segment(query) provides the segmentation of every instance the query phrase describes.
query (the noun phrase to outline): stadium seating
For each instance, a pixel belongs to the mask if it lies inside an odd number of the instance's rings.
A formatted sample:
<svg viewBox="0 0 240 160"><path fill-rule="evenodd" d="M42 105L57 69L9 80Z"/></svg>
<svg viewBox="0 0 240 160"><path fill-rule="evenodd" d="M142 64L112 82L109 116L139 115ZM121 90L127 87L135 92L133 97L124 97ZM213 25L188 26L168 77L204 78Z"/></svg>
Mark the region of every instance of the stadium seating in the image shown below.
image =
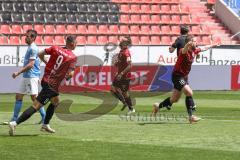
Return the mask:
<svg viewBox="0 0 240 160"><path fill-rule="evenodd" d="M65 1L67 0L50 1L39 0L35 1L21 0L20 2L16 0L10 1L2 1L0 7L0 13L1 33L4 33L8 39L7 41L0 40L0 44L12 43L17 44L16 38L20 37L19 44L25 44L24 37L26 30L34 28L39 33L38 44L52 44L54 43L63 44L65 36L69 34L73 35L77 35L80 44L103 44L108 41L117 42L119 41L120 35L131 35L133 39L134 44L167 45L171 43L180 33L179 25L186 24L190 26L192 34L198 36L199 41L203 44L214 41L219 40L217 36L212 36L211 27L202 23L201 23L203 18L197 16L193 13L191 4L185 0L103 0L86 0L82 1L74 0ZM199 2L201 0L195 0Z"/></svg>

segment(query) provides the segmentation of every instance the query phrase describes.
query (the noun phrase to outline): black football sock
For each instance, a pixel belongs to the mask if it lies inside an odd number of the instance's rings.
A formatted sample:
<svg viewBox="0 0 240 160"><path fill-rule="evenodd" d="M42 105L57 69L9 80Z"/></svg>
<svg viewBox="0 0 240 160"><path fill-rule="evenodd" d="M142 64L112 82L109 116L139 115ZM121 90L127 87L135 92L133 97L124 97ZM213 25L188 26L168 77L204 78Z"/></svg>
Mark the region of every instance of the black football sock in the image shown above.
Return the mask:
<svg viewBox="0 0 240 160"><path fill-rule="evenodd" d="M171 109L172 103L170 101L170 97L167 98L159 104L159 108L163 108L166 107L169 111Z"/></svg>
<svg viewBox="0 0 240 160"><path fill-rule="evenodd" d="M31 117L37 110L31 106L32 107L30 107L24 111L21 115L17 120L16 123L19 124L25 121Z"/></svg>
<svg viewBox="0 0 240 160"><path fill-rule="evenodd" d="M129 110L132 110L133 109L132 105L133 107L132 101L130 96L125 98L127 106L128 106Z"/></svg>
<svg viewBox="0 0 240 160"><path fill-rule="evenodd" d="M186 96L185 101L186 106L187 110L189 116L192 116L193 108L194 103L193 100L192 96Z"/></svg>
<svg viewBox="0 0 240 160"><path fill-rule="evenodd" d="M56 106L55 106L51 103L50 103L46 111L46 116L44 120L44 124L49 124L50 121L54 113L54 109L55 111Z"/></svg>

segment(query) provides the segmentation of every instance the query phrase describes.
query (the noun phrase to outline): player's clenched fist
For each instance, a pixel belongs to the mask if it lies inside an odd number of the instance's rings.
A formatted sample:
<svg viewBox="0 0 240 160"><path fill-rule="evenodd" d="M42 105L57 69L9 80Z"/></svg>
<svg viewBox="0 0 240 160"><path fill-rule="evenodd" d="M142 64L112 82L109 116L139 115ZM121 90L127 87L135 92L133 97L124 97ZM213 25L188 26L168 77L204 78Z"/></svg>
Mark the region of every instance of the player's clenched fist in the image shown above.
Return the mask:
<svg viewBox="0 0 240 160"><path fill-rule="evenodd" d="M12 75L12 76L14 79L20 74L18 72L14 72Z"/></svg>

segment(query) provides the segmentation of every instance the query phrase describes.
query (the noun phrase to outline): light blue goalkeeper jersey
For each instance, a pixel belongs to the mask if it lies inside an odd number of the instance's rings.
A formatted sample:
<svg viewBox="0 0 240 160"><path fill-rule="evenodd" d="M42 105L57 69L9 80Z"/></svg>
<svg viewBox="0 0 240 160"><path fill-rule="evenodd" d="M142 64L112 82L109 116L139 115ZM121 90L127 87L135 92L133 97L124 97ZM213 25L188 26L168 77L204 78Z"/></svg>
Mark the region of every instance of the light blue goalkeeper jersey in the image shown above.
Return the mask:
<svg viewBox="0 0 240 160"><path fill-rule="evenodd" d="M41 71L40 70L40 60L38 56L38 50L39 52L37 45L34 43L32 43L28 48L24 58L24 66L25 66L30 62L28 61L32 59L35 60L34 66L29 70L23 73L23 77L26 78L39 78L40 76Z"/></svg>

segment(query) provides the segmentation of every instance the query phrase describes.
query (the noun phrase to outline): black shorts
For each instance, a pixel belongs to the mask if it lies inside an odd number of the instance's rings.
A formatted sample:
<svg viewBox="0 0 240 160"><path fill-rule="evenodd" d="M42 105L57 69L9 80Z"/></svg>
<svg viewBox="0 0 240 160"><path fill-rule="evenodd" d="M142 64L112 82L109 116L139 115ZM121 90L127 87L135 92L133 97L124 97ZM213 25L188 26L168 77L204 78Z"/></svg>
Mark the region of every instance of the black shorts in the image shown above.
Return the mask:
<svg viewBox="0 0 240 160"><path fill-rule="evenodd" d="M119 80L118 81L116 77L113 81L112 85L115 87L120 88L123 92L127 92L129 89L130 83L130 79L123 78Z"/></svg>
<svg viewBox="0 0 240 160"><path fill-rule="evenodd" d="M174 86L174 89L178 89L176 90L181 91L184 86L188 84L188 77L184 77L179 75L173 74L172 75L172 82Z"/></svg>
<svg viewBox="0 0 240 160"><path fill-rule="evenodd" d="M47 104L52 97L55 97L59 95L59 93L54 90L48 83L43 82L41 83L42 89L38 95L36 99L42 104L44 105Z"/></svg>

